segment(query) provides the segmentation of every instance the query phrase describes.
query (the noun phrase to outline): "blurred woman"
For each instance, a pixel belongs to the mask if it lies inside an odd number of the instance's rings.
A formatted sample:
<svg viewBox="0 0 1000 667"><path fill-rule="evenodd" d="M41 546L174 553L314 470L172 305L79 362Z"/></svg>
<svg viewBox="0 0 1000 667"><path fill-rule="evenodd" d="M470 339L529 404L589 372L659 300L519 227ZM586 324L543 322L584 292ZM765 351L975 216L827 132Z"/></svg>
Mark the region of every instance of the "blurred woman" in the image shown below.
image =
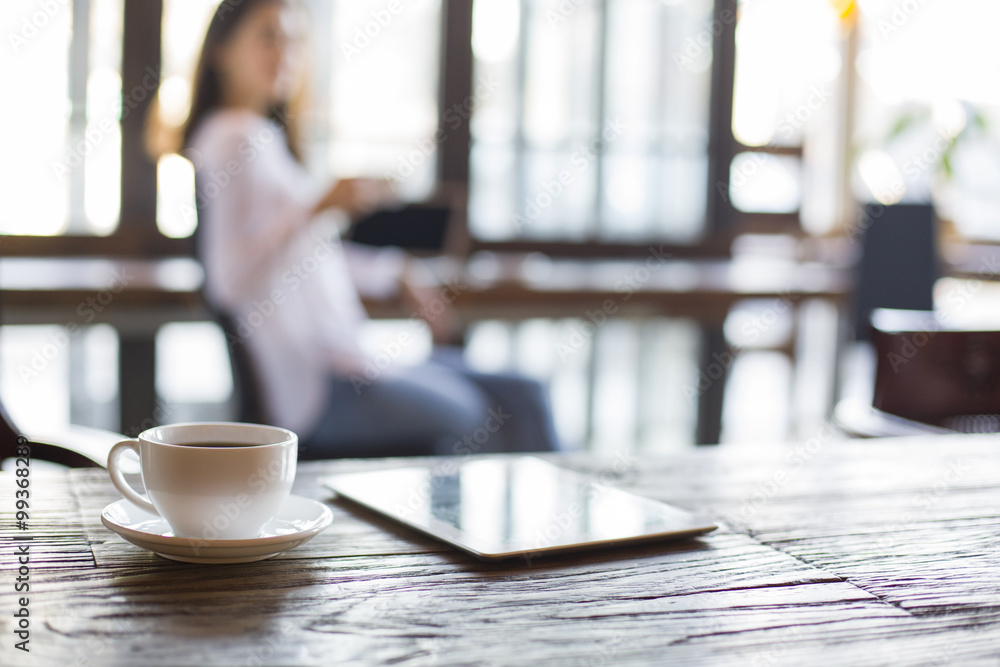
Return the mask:
<svg viewBox="0 0 1000 667"><path fill-rule="evenodd" d="M436 341L453 336L455 322L448 304L457 294L424 290L411 281L411 263L401 252L362 253L344 249L336 234L336 218L361 216L387 200L388 184L370 179L341 179L325 189L316 187L303 167L297 103L302 89L305 15L298 5L287 0L225 0L210 22L196 73L191 109L183 134L184 154L195 164L199 217L199 253L206 269L206 299L237 323L238 343L246 345L260 379L269 420L300 433L302 458L438 454L553 449L556 442L544 393L539 384L521 377L472 373L454 356L439 354L415 368L398 361L416 332L403 332L370 357L358 340L367 318L359 294L400 299L428 322Z"/></svg>

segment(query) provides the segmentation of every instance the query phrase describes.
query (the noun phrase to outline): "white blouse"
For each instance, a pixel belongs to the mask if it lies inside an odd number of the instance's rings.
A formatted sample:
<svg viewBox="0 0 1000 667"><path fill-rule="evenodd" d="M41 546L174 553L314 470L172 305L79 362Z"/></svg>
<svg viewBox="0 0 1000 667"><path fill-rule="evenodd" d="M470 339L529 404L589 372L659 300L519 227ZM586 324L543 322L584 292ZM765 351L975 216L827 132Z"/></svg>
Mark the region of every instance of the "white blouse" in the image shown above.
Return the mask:
<svg viewBox="0 0 1000 667"><path fill-rule="evenodd" d="M218 110L205 117L197 129L187 153L197 171L200 212L200 254L206 270L206 296L213 305L237 320L239 338L229 344L246 344L260 378L265 403L272 422L305 435L317 424L327 399L327 378L361 372L367 359L359 343L360 330L367 318L353 278L363 274L366 293L383 296L395 289L403 260L401 253L390 251L367 257L359 250L344 250L329 214L310 220L311 212L322 194L289 151L283 131L276 123L247 110Z"/></svg>

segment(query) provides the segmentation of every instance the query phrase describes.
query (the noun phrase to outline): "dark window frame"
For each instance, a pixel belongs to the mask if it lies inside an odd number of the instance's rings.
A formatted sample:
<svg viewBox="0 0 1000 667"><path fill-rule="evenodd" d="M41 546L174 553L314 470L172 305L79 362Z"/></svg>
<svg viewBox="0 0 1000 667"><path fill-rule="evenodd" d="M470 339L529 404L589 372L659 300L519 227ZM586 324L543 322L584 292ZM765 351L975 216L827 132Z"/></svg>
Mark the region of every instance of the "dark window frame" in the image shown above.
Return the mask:
<svg viewBox="0 0 1000 667"><path fill-rule="evenodd" d="M122 122L121 215L118 227L110 236L68 235L46 237L14 235L2 236L4 256L107 256L149 258L191 255L191 238L166 238L156 226L157 183L155 162L147 155L144 142L145 122L153 96L146 96ZM735 37L738 0L715 0L712 25L719 27L713 46L710 104L706 222L702 238L694 244L662 244L665 250L679 257L726 256L731 238L744 227L786 232L800 230L798 215L742 214L734 210L727 195L730 165L740 149L732 134L733 87L735 66ZM459 195L459 252L482 250L547 253L556 256L595 257L641 256L648 252L649 243L555 242L520 240L505 242L484 242L470 239L465 212L468 191L471 136L468 122L455 129L445 126L443 117L439 128L450 140L439 144L437 170L438 182ZM473 0L443 0L441 15L441 48L439 100L442 109L462 103L473 94L473 54L471 45ZM122 57L122 94L140 85L151 69L160 72L163 0L125 0Z"/></svg>

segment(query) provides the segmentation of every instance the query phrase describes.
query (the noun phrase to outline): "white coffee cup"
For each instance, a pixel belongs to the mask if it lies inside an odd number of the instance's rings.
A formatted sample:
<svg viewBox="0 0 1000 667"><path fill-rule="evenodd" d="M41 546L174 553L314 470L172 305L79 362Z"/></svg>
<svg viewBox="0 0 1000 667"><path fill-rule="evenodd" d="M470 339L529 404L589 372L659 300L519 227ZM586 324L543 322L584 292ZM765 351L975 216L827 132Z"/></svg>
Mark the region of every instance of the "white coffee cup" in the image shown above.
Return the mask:
<svg viewBox="0 0 1000 667"><path fill-rule="evenodd" d="M209 540L220 539L242 539L258 537L266 523L276 516L288 497L295 477L298 443L297 434L285 429L263 425L219 422L204 422L158 426L140 433L137 438L121 441L112 448L107 462L112 483L126 499L145 510L162 516L170 526L175 536ZM147 496L140 495L125 481L119 458L127 449L139 455L141 473Z"/></svg>

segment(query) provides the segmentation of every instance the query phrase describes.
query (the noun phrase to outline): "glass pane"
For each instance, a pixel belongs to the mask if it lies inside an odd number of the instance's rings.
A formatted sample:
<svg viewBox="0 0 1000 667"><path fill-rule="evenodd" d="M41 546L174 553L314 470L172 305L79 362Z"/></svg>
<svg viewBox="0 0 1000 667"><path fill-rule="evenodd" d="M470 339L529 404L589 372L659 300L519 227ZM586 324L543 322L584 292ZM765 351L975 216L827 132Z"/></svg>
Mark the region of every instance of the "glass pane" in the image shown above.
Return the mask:
<svg viewBox="0 0 1000 667"><path fill-rule="evenodd" d="M189 237L197 227L197 215L195 205L195 176L193 164L185 158L176 154L168 154L160 158L157 165L157 182L158 186L157 209L157 226L165 236L177 238Z"/></svg>
<svg viewBox="0 0 1000 667"><path fill-rule="evenodd" d="M541 0L516 2L477 0L474 22L475 73L497 79L499 93L475 111L470 191L470 229L475 237L485 239L543 238L563 240L665 238L688 239L699 231L704 219L708 105L711 55L711 0L618 0L614 2ZM502 26L503 39L476 38L492 25ZM708 35L704 46L697 42L703 32ZM665 180L671 196L661 196Z"/></svg>
<svg viewBox="0 0 1000 667"><path fill-rule="evenodd" d="M122 0L79 0L75 2L39 3L32 0L17 0L5 3L2 24L10 48L0 49L0 87L15 92L24 103L7 105L0 113L0 124L17 130L6 135L4 157L0 159L0 199L6 203L0 221L0 233L37 235L78 234L108 234L117 227L120 203L120 144Z"/></svg>
<svg viewBox="0 0 1000 667"><path fill-rule="evenodd" d="M516 238L531 221L518 219L513 211L516 200L515 154L509 145L481 143L473 145L470 156L471 183L469 198L469 216L476 221L475 228L477 237L486 240L502 240Z"/></svg>
<svg viewBox="0 0 1000 667"><path fill-rule="evenodd" d="M499 83L491 94L477 100L476 110L469 122L473 141L470 156L470 184L469 201L470 223L479 239L500 240L516 238L520 233L520 224L514 217L515 207L524 205L519 200L520 179L517 174L517 150L519 123L518 107L521 94L518 84L517 66L521 16L519 2L508 0L476 0L474 6L472 43L476 66L476 79Z"/></svg>
<svg viewBox="0 0 1000 667"><path fill-rule="evenodd" d="M162 70L161 97L164 88L168 88L168 99L159 98L160 104L167 106L165 110L171 119L183 121L190 92L189 82L192 77L209 22L220 0L164 0L163 7L162 48Z"/></svg>
<svg viewBox="0 0 1000 667"><path fill-rule="evenodd" d="M233 389L226 338L220 328L212 322L166 324L156 334L156 386L158 396L169 404L198 403L221 403L229 399Z"/></svg>
<svg viewBox="0 0 1000 667"><path fill-rule="evenodd" d="M303 121L305 159L316 178L364 175L394 179L404 197L416 199L429 194L435 179L436 134L438 122L437 94L440 0L403 5L395 14L380 0L326 2L307 0L304 4L310 21L308 73L310 77L309 106ZM164 0L163 80L158 99L165 119L176 126L183 123L190 99L190 85L204 33L219 0ZM158 166L158 226L166 236L190 236L195 226L193 177L190 165L172 155L161 159Z"/></svg>
<svg viewBox="0 0 1000 667"><path fill-rule="evenodd" d="M992 33L1000 15L1000 4L989 0L954 0L947 3L894 3L887 0L867 0L861 7L861 43L857 63L859 83L855 142L859 149L854 172L854 192L858 199L933 203L942 219L953 221L957 231L968 238L1000 240L1000 163L996 146L1000 135L1000 90L991 83L1000 64L1000 44ZM893 186L887 195L887 182Z"/></svg>
<svg viewBox="0 0 1000 667"><path fill-rule="evenodd" d="M47 430L67 424L70 420L70 402L69 379L70 372L69 335L62 326L28 326L16 325L0 327L0 390L4 406L20 430L27 432Z"/></svg>
<svg viewBox="0 0 1000 667"><path fill-rule="evenodd" d="M660 117L661 87L657 85L658 71L667 56L663 51L668 43L660 38L666 16L661 3L653 3L642 0L618 0L609 4L606 107L607 116L627 127L628 131L622 139L636 146L647 145L655 139Z"/></svg>
<svg viewBox="0 0 1000 667"><path fill-rule="evenodd" d="M168 126L179 128L186 119L190 102L191 86L197 61L208 24L220 0L164 0L163 10L161 83L157 98L161 119ZM157 203L157 227L167 237L187 237L193 233L197 223L195 208L193 166L185 159L177 155L167 155L160 158L157 167L158 198Z"/></svg>
<svg viewBox="0 0 1000 667"><path fill-rule="evenodd" d="M605 454L611 454L621 447L621 443L634 439L636 431L636 415L639 362L637 328L634 322L623 319L612 319L595 332L592 344L597 348L595 355L593 415L594 439L592 449Z"/></svg>
<svg viewBox="0 0 1000 667"><path fill-rule="evenodd" d="M796 158L787 157L755 152L738 154L732 163L730 177L730 194L733 206L738 210L745 211L777 213L790 213L798 210L801 203L801 161Z"/></svg>
<svg viewBox="0 0 1000 667"><path fill-rule="evenodd" d="M657 194L662 215L657 224L661 235L681 242L696 239L704 226L706 199L705 195L708 184L708 159L707 152L701 152L688 156L680 155L668 156L662 159Z"/></svg>
<svg viewBox="0 0 1000 667"><path fill-rule="evenodd" d="M90 17L89 72L86 91L86 104L87 114L85 140L96 145L86 156L84 180L84 215L86 222L86 231L97 234L109 234L117 227L120 210L121 152L121 133L120 124L122 97L120 77L123 22L123 0L89 0ZM147 95L153 91L142 91Z"/></svg>
<svg viewBox="0 0 1000 667"><path fill-rule="evenodd" d="M524 138L529 147L550 149L584 141L593 135L596 125L596 66L597 6L592 0L573 4L571 12L556 0L534 0L529 6L524 44L526 64L523 96Z"/></svg>
<svg viewBox="0 0 1000 667"><path fill-rule="evenodd" d="M740 3L740 15L737 30L736 77L734 91L733 131L736 139L749 146L778 145L793 146L802 145L805 128L817 120L813 117L820 113L827 115L837 112L834 82L841 69L840 28L832 3L819 0L745 0Z"/></svg>
<svg viewBox="0 0 1000 667"><path fill-rule="evenodd" d="M815 234L828 233L840 218L841 199L838 168L843 150L843 88L841 77L844 52L848 49L847 30L858 10L853 2L829 0L741 0L739 8L732 131L736 140L747 146L806 147L806 160L739 158L732 165L733 205L744 211L799 213L803 228Z"/></svg>
<svg viewBox="0 0 1000 667"><path fill-rule="evenodd" d="M593 195L596 170L583 150L572 152L552 152L534 151L527 154L522 163L526 189L516 211L516 227L521 237L536 238L583 238L590 227L588 223L593 217Z"/></svg>
<svg viewBox="0 0 1000 667"><path fill-rule="evenodd" d="M648 237L658 199L654 196L656 185L655 175L660 161L645 154L626 153L610 148L605 160L604 189L603 236L613 239L637 238Z"/></svg>
<svg viewBox="0 0 1000 667"><path fill-rule="evenodd" d="M640 0L626 0L609 4L608 36L607 121L604 129L607 142L602 197L602 237L615 240L666 237L679 240L691 237L692 223L696 231L701 228L706 198L705 179L706 153L712 39L711 22L712 2L653 3ZM659 195L665 185L671 193L669 199ZM689 171L676 173L679 160ZM677 177L684 187L672 185Z"/></svg>
<svg viewBox="0 0 1000 667"><path fill-rule="evenodd" d="M383 0L336 0L332 12L332 40L325 35L313 36L327 45L330 70L329 119L330 123L329 172L336 177L361 175L392 178L403 197L416 198L429 194L434 184L438 118L437 91L439 44L440 0L392 5L403 8L394 14ZM444 110L446 123L452 114L461 123L470 109Z"/></svg>
<svg viewBox="0 0 1000 667"><path fill-rule="evenodd" d="M68 95L68 67L72 20L72 5L60 3L52 14L41 10L36 0L5 1L2 22L5 47L0 49L0 87L6 91L18 91L19 102L0 105L0 126L18 129L4 134L5 149L0 155L0 200L5 203L0 218L0 233L13 234L53 235L62 233L68 225L70 172L76 167L66 164L66 144L70 107Z"/></svg>

